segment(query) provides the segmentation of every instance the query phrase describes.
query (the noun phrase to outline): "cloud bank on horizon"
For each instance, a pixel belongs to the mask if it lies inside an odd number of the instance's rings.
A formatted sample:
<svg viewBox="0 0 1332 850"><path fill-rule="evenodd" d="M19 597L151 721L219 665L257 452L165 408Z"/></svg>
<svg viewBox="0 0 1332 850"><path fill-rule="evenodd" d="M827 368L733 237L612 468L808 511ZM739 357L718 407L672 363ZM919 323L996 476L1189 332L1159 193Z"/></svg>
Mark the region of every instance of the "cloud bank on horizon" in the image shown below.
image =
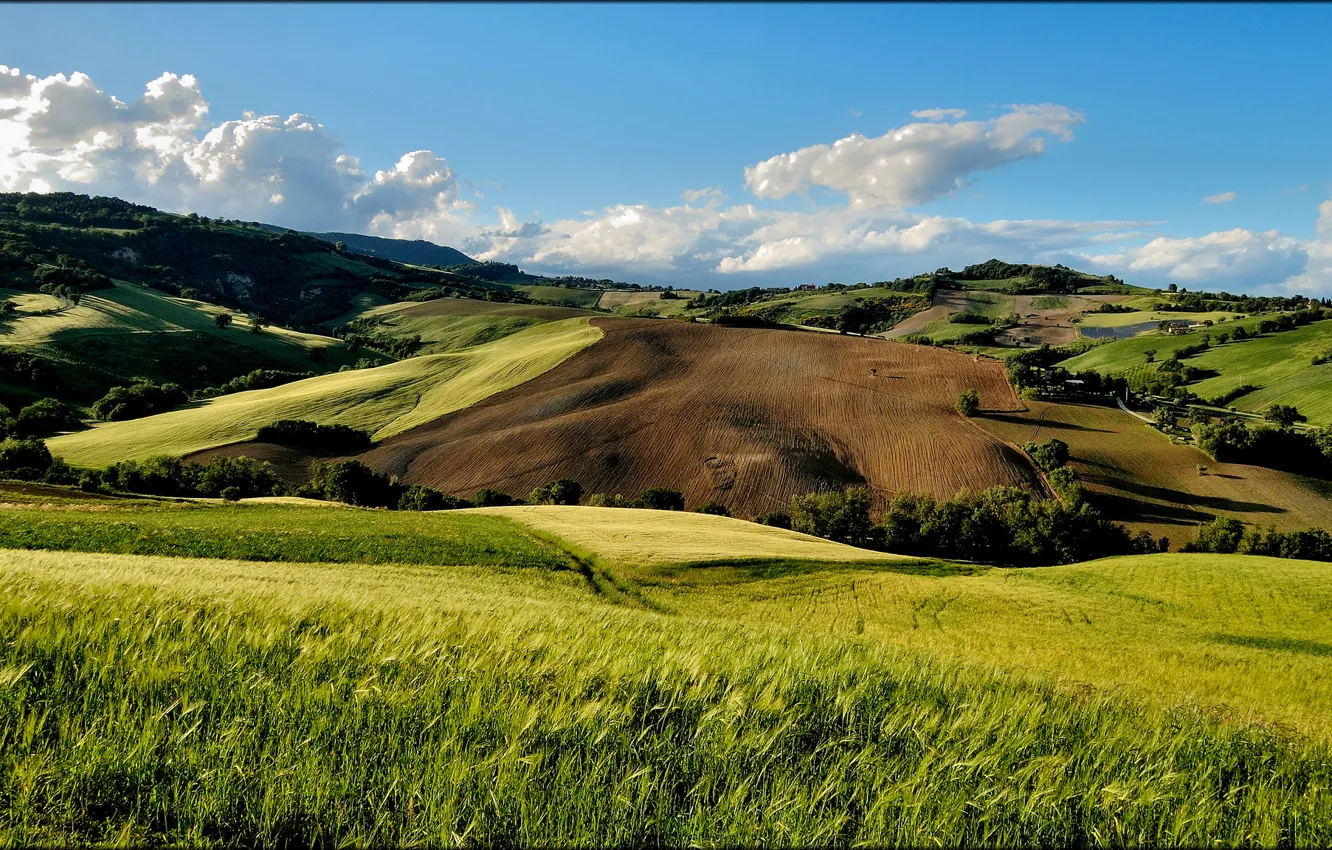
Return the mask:
<svg viewBox="0 0 1332 850"><path fill-rule="evenodd" d="M451 244L478 258L511 262L536 271L614 276L647 282L722 288L835 279L872 280L997 256L1015 262L1062 262L1147 283L1176 283L1253 291L1332 293L1332 199L1319 205L1315 236L1308 240L1239 228L1196 236L1152 236L1163 221L1000 220L981 222L911 211L968 185L982 172L1044 155L1050 142L1069 143L1085 116L1061 104L1011 104L995 117L970 120L963 109L935 107L913 111L914 120L874 138L858 134L776 155L742 169L751 202L734 202L715 187L683 190L679 205L614 204L572 220L521 220L510 208L477 209L478 195L432 150L408 151L391 168L370 172L314 117L246 114L214 124L198 81L193 76L163 73L130 103L104 92L84 73L38 78L0 64L0 192L69 191L113 195L175 211L274 223L305 230L357 232ZM805 199L803 210L768 204L795 196ZM1203 203L1230 203L1237 195L1227 192L1205 198Z"/></svg>

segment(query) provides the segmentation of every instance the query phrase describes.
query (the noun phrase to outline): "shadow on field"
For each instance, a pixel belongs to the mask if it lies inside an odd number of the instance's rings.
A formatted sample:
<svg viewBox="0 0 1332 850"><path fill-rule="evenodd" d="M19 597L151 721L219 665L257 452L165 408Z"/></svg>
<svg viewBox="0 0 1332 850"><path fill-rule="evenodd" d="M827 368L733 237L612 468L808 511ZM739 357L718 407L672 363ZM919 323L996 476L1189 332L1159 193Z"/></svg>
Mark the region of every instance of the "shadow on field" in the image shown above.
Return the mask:
<svg viewBox="0 0 1332 850"><path fill-rule="evenodd" d="M1015 425L1064 430L1101 433L1116 433L1108 429L1094 428L1076 424L1051 421L1047 419L1038 420L1031 417L981 411L986 418Z"/></svg>
<svg viewBox="0 0 1332 850"><path fill-rule="evenodd" d="M1238 512L1285 513L1286 509L1264 503L1240 501L1223 497L1206 496L1175 489L1144 484L1130 480L1118 479L1113 481L1099 482L1136 495L1140 497L1200 507Z"/></svg>
<svg viewBox="0 0 1332 850"><path fill-rule="evenodd" d="M1294 638L1250 636L1222 634L1214 634L1207 637L1211 642L1234 646L1308 655L1332 657L1332 644Z"/></svg>

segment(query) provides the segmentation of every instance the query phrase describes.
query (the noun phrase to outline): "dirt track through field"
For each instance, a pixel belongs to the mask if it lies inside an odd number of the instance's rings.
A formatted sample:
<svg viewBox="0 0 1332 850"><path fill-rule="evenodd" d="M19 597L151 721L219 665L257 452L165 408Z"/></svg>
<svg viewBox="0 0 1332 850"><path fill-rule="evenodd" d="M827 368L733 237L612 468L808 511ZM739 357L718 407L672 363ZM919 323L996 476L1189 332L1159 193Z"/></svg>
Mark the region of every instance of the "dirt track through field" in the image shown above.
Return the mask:
<svg viewBox="0 0 1332 850"><path fill-rule="evenodd" d="M985 409L1012 410L1019 406L996 363L927 347L794 331L738 329L655 320L596 319L607 337L549 372L514 389L390 439L363 456L372 467L465 496L485 487L524 497L536 485L562 476L579 480L586 494L602 492L632 495L654 485L682 490L690 507L715 498L745 516L786 507L795 493L867 483L881 503L898 490L948 495L998 484L1040 488L1029 463L1017 452L959 418L952 407L960 391L975 386Z"/></svg>

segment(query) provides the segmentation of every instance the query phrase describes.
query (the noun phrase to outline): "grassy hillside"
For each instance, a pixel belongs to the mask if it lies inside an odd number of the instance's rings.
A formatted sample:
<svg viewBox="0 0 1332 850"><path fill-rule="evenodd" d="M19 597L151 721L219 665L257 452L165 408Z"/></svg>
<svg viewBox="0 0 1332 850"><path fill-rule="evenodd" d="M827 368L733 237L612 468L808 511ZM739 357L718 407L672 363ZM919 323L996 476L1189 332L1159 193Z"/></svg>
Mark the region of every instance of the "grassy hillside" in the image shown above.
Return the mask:
<svg viewBox="0 0 1332 850"><path fill-rule="evenodd" d="M1041 486L1028 459L963 420L953 408L961 391L975 387L988 410L1015 410L1021 407L997 364L934 348L794 330L726 328L708 324L603 317L592 320L607 338L521 387L384 441L362 458L375 469L467 497L484 487L520 495L561 476L580 481L584 492L634 495L653 486L682 491L690 508L715 499L745 517L787 508L793 495L863 483L881 505L898 489L947 496L1000 484L1029 488Z"/></svg>
<svg viewBox="0 0 1332 850"><path fill-rule="evenodd" d="M102 466L114 461L163 454L181 455L253 438L261 426L283 418L305 419L327 424L343 424L373 432L378 440L425 423L538 376L602 337L585 319L570 319L532 327L488 344L445 354L427 355L374 368L315 377L268 389L232 394L143 419L98 424L89 430L49 440L50 449L74 465Z"/></svg>
<svg viewBox="0 0 1332 850"><path fill-rule="evenodd" d="M134 377L177 382L189 390L217 384L259 368L306 372L325 372L366 359L379 364L388 359L371 351L350 352L340 340L271 326L256 334L250 333L249 320L238 316L229 328L218 328L212 319L225 308L190 299L176 297L121 281L109 289L86 293L75 306L44 294L0 290L0 296L18 304L15 314L0 320L0 345L35 354L50 362L56 374L56 386L26 387L13 384L11 392L17 397L55 394L82 404L99 398L109 387L127 382Z"/></svg>
<svg viewBox="0 0 1332 850"><path fill-rule="evenodd" d="M420 353L444 353L487 343L536 325L551 321L595 315L578 309L523 304L509 304L457 298L444 298L421 303L398 302L371 308L357 317L380 320L378 329L392 336L421 338Z"/></svg>
<svg viewBox="0 0 1332 850"><path fill-rule="evenodd" d="M1214 373L1188 387L1202 398L1217 398L1247 384L1260 388L1228 403L1243 411L1260 413L1273 403L1293 404L1315 424L1332 424L1332 363L1312 366L1313 357L1332 351L1332 320L1323 320L1290 330L1257 335L1259 323L1271 317L1251 317L1237 321L1226 321L1207 330L1214 343L1208 351L1186 359L1187 365ZM1200 342L1201 333L1174 335L1152 333L1104 343L1059 364L1070 371L1095 370L1105 374L1121 374L1157 368L1147 364L1146 353L1152 351L1157 365L1173 352ZM1218 334L1233 331L1240 326L1256 338L1215 345Z"/></svg>
<svg viewBox="0 0 1332 850"><path fill-rule="evenodd" d="M0 194L0 285L35 291L44 280L88 289L100 275L143 283L173 295L188 287L210 302L297 327L312 325L347 311L355 297L368 291L398 298L419 288L445 285L479 295L491 292L509 298L509 290L495 283L395 263L380 258L336 251L333 243L292 231L276 232L260 224L169 214L116 199L56 193L46 195Z"/></svg>
<svg viewBox="0 0 1332 850"><path fill-rule="evenodd" d="M1332 839L1330 711L1327 564L1206 556L1159 556L1044 569L938 576L846 568L748 580L706 568L694 580L614 592L568 567L563 552L489 516L442 514L406 518L371 511L247 507L62 512L131 540L224 541L229 553L249 544L234 531L256 526L270 561L0 551L0 621L13 639L0 643L0 800L0 839L19 844L98 842L348 843L481 842L580 844L1218 843L1322 845ZM500 541L502 566L471 567L450 548L476 533ZM379 533L401 544L407 563L366 568L353 552ZM50 510L0 511L0 541L33 520L59 530ZM169 536L112 531L150 515L176 523ZM327 563L277 563L289 540L297 557L321 547ZM411 541L432 538L429 555Z"/></svg>

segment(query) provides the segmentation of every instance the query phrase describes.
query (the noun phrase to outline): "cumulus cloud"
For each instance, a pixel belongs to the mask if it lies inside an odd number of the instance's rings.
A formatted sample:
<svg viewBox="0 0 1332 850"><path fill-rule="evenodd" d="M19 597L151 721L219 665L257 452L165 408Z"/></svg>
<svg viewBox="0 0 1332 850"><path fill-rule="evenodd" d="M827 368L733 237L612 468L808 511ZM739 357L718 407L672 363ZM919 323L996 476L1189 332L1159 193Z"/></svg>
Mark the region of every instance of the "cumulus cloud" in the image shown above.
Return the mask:
<svg viewBox="0 0 1332 850"><path fill-rule="evenodd" d="M164 72L128 102L106 93L82 72L38 78L0 65L0 191L71 191L110 194L172 210L276 223L309 230L343 230L456 245L476 257L514 262L536 271L589 273L680 285L768 284L819 279L879 279L944 265L958 266L996 255L1013 261L1080 262L1144 279L1246 286L1273 285L1295 291L1332 292L1332 200L1320 206L1317 236L1304 242L1273 231L1232 230L1199 237L1150 236L1160 222L1027 220L979 221L914 213L910 207L949 193L977 172L1042 155L1050 138L1069 140L1084 116L1058 104L1018 105L991 119L967 121L963 109L932 108L911 113L917 120L873 139L858 135L768 158L744 170L747 187L759 203L734 202L716 185L686 190L676 205L614 204L570 218L544 222L538 213L522 218L508 207L475 210L476 187L430 149L407 152L387 167L365 166L334 133L309 114L256 115L213 121L197 79ZM761 204L817 188L843 194L846 202L811 204L802 210L774 209Z"/></svg>
<svg viewBox="0 0 1332 850"><path fill-rule="evenodd" d="M1237 192L1233 191L1227 191L1225 192L1207 196L1201 199L1201 203L1206 204L1220 204L1232 202L1237 199Z"/></svg>
<svg viewBox="0 0 1332 850"><path fill-rule="evenodd" d="M965 183L968 174L1043 154L1048 136L1071 141L1073 128L1086 120L1081 114L1058 104L1012 105L1005 114L986 121L943 120L904 125L872 139L855 133L831 144L814 145L770 158L745 169L746 185L758 199L778 199L820 186L847 196L853 205L865 207L908 207L943 196ZM948 110L925 110L941 119L951 117Z"/></svg>
<svg viewBox="0 0 1332 850"><path fill-rule="evenodd" d="M208 105L194 76L165 73L148 83L143 94L128 104L100 89L88 75L78 72L39 78L0 65L0 189L7 191L90 191L117 195L171 209L246 219L266 219L299 228L392 231L404 227L452 237L476 231L464 221L471 206L461 198L458 178L444 161L429 150L406 153L391 169L365 175L357 158L344 152L342 142L312 116L296 113L288 116L247 114L207 127Z"/></svg>
<svg viewBox="0 0 1332 850"><path fill-rule="evenodd" d="M1298 240L1274 230L1259 232L1236 228L1197 237L1158 237L1141 246L1112 254L1089 256L1088 260L1096 266L1131 273L1144 273L1154 278L1186 283L1222 284L1284 281L1303 270L1309 258L1306 246Z"/></svg>

